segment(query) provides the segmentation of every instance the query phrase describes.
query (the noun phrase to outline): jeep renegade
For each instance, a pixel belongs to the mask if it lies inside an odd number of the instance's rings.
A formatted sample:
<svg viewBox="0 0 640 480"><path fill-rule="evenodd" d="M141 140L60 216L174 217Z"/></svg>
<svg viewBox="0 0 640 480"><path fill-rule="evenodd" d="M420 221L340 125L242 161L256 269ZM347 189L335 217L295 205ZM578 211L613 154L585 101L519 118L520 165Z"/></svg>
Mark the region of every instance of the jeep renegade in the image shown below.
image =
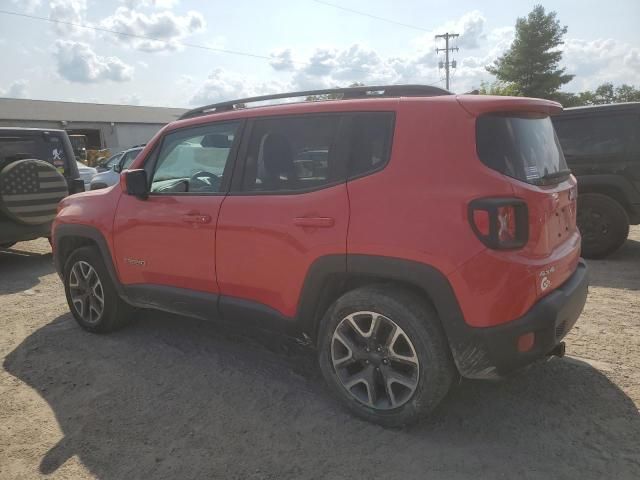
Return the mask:
<svg viewBox="0 0 640 480"><path fill-rule="evenodd" d="M430 413L442 400L459 375L470 378L498 378L551 353L562 353L562 340L582 312L587 293L587 267L580 257L580 235L576 226L576 181L568 169L549 117L562 106L540 99L461 95L426 86L382 86L283 94L219 103L190 111L157 134L120 178L119 185L62 200L53 230L55 265L63 280L70 310L81 327L93 332L109 332L125 324L134 307L154 308L175 313L303 334L316 345L321 370L332 392L357 415L386 426L403 425ZM328 93L341 99L247 107L248 103Z"/></svg>

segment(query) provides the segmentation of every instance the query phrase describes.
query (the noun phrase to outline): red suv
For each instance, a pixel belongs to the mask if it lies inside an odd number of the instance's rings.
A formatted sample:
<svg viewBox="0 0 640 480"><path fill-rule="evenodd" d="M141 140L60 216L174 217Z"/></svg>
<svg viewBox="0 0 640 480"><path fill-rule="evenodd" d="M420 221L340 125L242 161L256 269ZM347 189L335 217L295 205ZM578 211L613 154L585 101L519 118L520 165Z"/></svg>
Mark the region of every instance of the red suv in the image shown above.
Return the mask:
<svg viewBox="0 0 640 480"><path fill-rule="evenodd" d="M576 226L576 181L568 169L549 117L561 109L558 103L536 99L451 94L438 88L421 86L357 87L353 88L275 95L221 103L190 111L157 134L114 187L75 195L62 201L53 230L55 263L62 278L71 311L80 325L91 332L108 332L124 324L134 307L154 308L175 313L303 334L316 345L321 369L332 391L356 414L384 425L404 425L433 410L460 375L471 378L496 378L550 354L563 354L562 339L581 314L587 295L587 267L580 257L580 236ZM341 99L247 107L251 102L329 94Z"/></svg>

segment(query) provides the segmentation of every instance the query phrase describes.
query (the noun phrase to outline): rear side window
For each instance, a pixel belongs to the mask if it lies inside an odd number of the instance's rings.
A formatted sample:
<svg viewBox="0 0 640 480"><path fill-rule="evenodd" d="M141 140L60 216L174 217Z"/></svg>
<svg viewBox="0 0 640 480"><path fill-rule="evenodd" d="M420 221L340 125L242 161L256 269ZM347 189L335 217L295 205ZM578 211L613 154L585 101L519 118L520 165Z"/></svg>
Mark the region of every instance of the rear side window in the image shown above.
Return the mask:
<svg viewBox="0 0 640 480"><path fill-rule="evenodd" d="M365 113L353 115L352 134L350 140L349 169L349 178L365 175L383 168L389 160L394 122L394 114L389 112L381 112L377 113Z"/></svg>
<svg viewBox="0 0 640 480"><path fill-rule="evenodd" d="M17 160L28 159L36 159L43 160L54 165L62 173L64 173L67 160L63 144L59 136L45 133L22 135L18 133L11 133L9 134L0 134L0 168L9 163Z"/></svg>
<svg viewBox="0 0 640 480"><path fill-rule="evenodd" d="M487 166L503 174L531 184L549 184L556 183L567 177L569 173L564 156L549 116L518 116L506 114L491 114L478 117L476 125L476 134L477 150L480 160Z"/></svg>
<svg viewBox="0 0 640 480"><path fill-rule="evenodd" d="M292 191L319 188L344 178L344 165L339 159L337 144L341 115L321 115L264 119L256 120L253 125L247 147L245 169L243 177L243 190L257 192Z"/></svg>
<svg viewBox="0 0 640 480"><path fill-rule="evenodd" d="M598 115L570 118L558 117L554 119L554 124L565 154L567 157L580 156L622 154L629 151L638 149L634 136L640 134L640 122L637 116L630 114L620 115Z"/></svg>

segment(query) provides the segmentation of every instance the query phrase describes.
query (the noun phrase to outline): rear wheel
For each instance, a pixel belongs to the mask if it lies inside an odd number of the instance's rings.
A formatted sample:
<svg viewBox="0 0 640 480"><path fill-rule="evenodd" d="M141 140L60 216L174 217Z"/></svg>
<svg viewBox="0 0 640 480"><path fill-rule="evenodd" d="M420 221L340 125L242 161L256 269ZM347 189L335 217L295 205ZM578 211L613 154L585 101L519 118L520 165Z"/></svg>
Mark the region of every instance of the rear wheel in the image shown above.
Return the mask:
<svg viewBox="0 0 640 480"><path fill-rule="evenodd" d="M587 258L602 258L612 253L621 247L627 239L629 232L629 218L623 206L615 200L607 195L596 193L579 194L578 200L577 221L582 237L582 255Z"/></svg>
<svg viewBox="0 0 640 480"><path fill-rule="evenodd" d="M93 247L82 247L71 254L65 265L64 272L64 284L68 305L76 321L86 330L97 333L106 333L117 329L125 325L128 321L133 309L120 298L115 288L98 250Z"/></svg>
<svg viewBox="0 0 640 480"><path fill-rule="evenodd" d="M430 413L446 395L456 375L447 342L434 309L420 297L404 290L390 286L375 286L356 289L344 295L331 307L322 320L319 355L319 362L324 377L333 392L353 413L370 421L389 427L402 426L414 422Z"/></svg>

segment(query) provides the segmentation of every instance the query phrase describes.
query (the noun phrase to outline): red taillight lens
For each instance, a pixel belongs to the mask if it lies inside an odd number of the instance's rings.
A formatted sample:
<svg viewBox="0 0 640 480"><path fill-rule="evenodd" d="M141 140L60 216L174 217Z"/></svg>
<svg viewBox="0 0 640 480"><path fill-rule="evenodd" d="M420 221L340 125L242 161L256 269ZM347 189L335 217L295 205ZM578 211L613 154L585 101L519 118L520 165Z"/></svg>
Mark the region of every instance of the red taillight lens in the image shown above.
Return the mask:
<svg viewBox="0 0 640 480"><path fill-rule="evenodd" d="M498 229L498 238L501 243L511 242L516 239L516 217L515 208L510 205L498 207L497 213Z"/></svg>
<svg viewBox="0 0 640 480"><path fill-rule="evenodd" d="M474 232L485 245L493 249L515 249L523 247L528 239L528 209L526 204L523 200L512 198L485 198L472 201L469 206L469 221Z"/></svg>
<svg viewBox="0 0 640 480"><path fill-rule="evenodd" d="M490 231L490 222L489 215L487 211L478 209L473 211L473 223L482 235L489 235Z"/></svg>

